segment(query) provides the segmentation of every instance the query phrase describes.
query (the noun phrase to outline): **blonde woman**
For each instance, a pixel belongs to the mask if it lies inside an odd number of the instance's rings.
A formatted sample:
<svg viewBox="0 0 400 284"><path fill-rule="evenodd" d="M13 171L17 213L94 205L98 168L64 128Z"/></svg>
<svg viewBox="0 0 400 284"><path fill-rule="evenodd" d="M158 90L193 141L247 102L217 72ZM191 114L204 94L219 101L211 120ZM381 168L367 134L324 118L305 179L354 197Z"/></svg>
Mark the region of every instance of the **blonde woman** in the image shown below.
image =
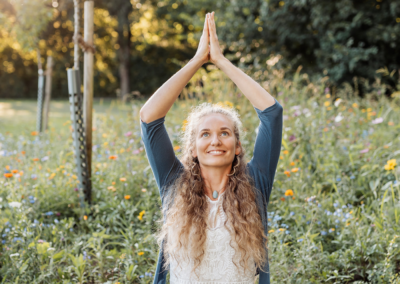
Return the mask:
<svg viewBox="0 0 400 284"><path fill-rule="evenodd" d="M193 59L159 88L140 110L142 135L147 155L160 191L164 220L159 236L160 252L154 280L154 284L164 284L169 269L171 283L187 284L204 284L219 283L252 284L259 273L259 283L270 283L267 247L267 206L280 153L282 134L282 106L265 90L257 83L225 58L220 50L213 13L207 13L203 31L197 51ZM209 60L228 75L252 104L260 120L260 124L254 148L254 154L250 162L244 161L244 150L240 142L242 127L239 117L235 110L205 103L198 106L189 114L188 121L182 137L182 156L179 160L175 155L164 124L166 115L184 87L199 68Z"/></svg>

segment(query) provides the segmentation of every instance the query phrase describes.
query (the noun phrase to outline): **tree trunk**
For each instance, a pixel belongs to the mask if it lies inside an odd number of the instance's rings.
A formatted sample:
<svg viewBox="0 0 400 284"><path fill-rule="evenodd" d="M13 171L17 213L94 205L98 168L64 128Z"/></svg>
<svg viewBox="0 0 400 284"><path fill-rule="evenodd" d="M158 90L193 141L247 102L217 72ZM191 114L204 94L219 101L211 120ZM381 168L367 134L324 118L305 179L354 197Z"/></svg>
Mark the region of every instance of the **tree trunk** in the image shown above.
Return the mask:
<svg viewBox="0 0 400 284"><path fill-rule="evenodd" d="M43 112L43 131L45 131L48 127L48 121L50 105L51 96L52 82L52 67L53 65L51 56L48 56L47 59L46 77L45 84L45 96Z"/></svg>
<svg viewBox="0 0 400 284"><path fill-rule="evenodd" d="M129 77L130 63L130 52L131 42L130 40L131 36L129 18L129 12L123 10L118 13L118 26L117 30L118 34L118 40L119 48L117 54L118 54L119 64L120 86L120 99L123 99L130 91Z"/></svg>

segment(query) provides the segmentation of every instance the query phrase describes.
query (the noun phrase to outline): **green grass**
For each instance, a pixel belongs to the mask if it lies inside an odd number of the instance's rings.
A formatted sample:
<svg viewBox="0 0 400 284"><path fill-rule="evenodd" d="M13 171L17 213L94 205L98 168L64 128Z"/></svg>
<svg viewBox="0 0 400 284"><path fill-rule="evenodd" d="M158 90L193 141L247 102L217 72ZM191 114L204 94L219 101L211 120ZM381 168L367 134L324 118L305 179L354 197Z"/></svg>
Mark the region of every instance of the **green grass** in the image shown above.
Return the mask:
<svg viewBox="0 0 400 284"><path fill-rule="evenodd" d="M79 192L75 191L76 184L70 127L68 102L52 102L49 131L37 136L30 135L36 129L36 101L0 101L1 110L7 109L7 115L1 114L0 137L0 166L2 173L0 180L0 231L2 236L0 246L0 283L87 283L92 279L98 283L152 283L158 251L154 236L160 217L158 190L140 141L139 110L144 101L124 105L115 101L95 101L93 143L96 149L93 153L93 205L85 211L79 208ZM284 107L284 129L282 149L268 210L270 227L269 240L272 283L399 283L400 261L400 195L399 166L392 164L393 169L384 167L389 161L399 160L400 105L397 97L389 99L372 93L362 100L353 96L352 92L343 90L328 98L322 81L309 85L297 77L290 83L275 75L266 86ZM242 141L250 159L258 120L251 105L225 77L214 71L206 81L204 90L193 88L186 91L197 92L201 99L178 101L167 116L166 123L173 144L177 145L182 123L191 107L203 101L231 101L240 113L247 134ZM17 170L13 177L7 178L2 174ZM109 155L118 155L117 160L110 160Z"/></svg>

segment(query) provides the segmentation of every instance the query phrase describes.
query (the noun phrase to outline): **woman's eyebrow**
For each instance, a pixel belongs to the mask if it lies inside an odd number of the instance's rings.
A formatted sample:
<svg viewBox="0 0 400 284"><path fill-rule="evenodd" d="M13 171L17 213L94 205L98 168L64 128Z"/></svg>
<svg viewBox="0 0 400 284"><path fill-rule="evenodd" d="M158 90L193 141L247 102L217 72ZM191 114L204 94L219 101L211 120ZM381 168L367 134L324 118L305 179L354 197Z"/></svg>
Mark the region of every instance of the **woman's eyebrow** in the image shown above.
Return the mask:
<svg viewBox="0 0 400 284"><path fill-rule="evenodd" d="M221 127L220 130L224 130L229 129L227 130L233 131L228 127ZM210 131L210 129L204 129L200 130L200 132L206 131Z"/></svg>

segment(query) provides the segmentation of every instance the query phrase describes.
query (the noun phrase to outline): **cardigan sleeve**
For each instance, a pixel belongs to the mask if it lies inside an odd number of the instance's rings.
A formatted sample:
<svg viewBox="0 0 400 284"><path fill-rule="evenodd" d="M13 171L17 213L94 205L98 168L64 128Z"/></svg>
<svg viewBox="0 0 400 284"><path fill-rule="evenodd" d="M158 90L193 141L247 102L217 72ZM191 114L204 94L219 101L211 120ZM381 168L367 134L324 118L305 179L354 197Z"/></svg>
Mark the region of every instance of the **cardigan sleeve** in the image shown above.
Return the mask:
<svg viewBox="0 0 400 284"><path fill-rule="evenodd" d="M163 117L154 121L147 123L140 121L141 125L142 140L143 140L148 160L160 191L161 198L163 198L164 190L170 179L175 176L184 167L175 154L172 144L164 124L165 117Z"/></svg>
<svg viewBox="0 0 400 284"><path fill-rule="evenodd" d="M265 197L267 202L268 202L276 170L280 155L282 140L283 114L283 108L275 98L275 104L263 110L255 109L260 120L258 131L254 146L253 156L248 165L252 170L255 181L262 188L259 188Z"/></svg>

